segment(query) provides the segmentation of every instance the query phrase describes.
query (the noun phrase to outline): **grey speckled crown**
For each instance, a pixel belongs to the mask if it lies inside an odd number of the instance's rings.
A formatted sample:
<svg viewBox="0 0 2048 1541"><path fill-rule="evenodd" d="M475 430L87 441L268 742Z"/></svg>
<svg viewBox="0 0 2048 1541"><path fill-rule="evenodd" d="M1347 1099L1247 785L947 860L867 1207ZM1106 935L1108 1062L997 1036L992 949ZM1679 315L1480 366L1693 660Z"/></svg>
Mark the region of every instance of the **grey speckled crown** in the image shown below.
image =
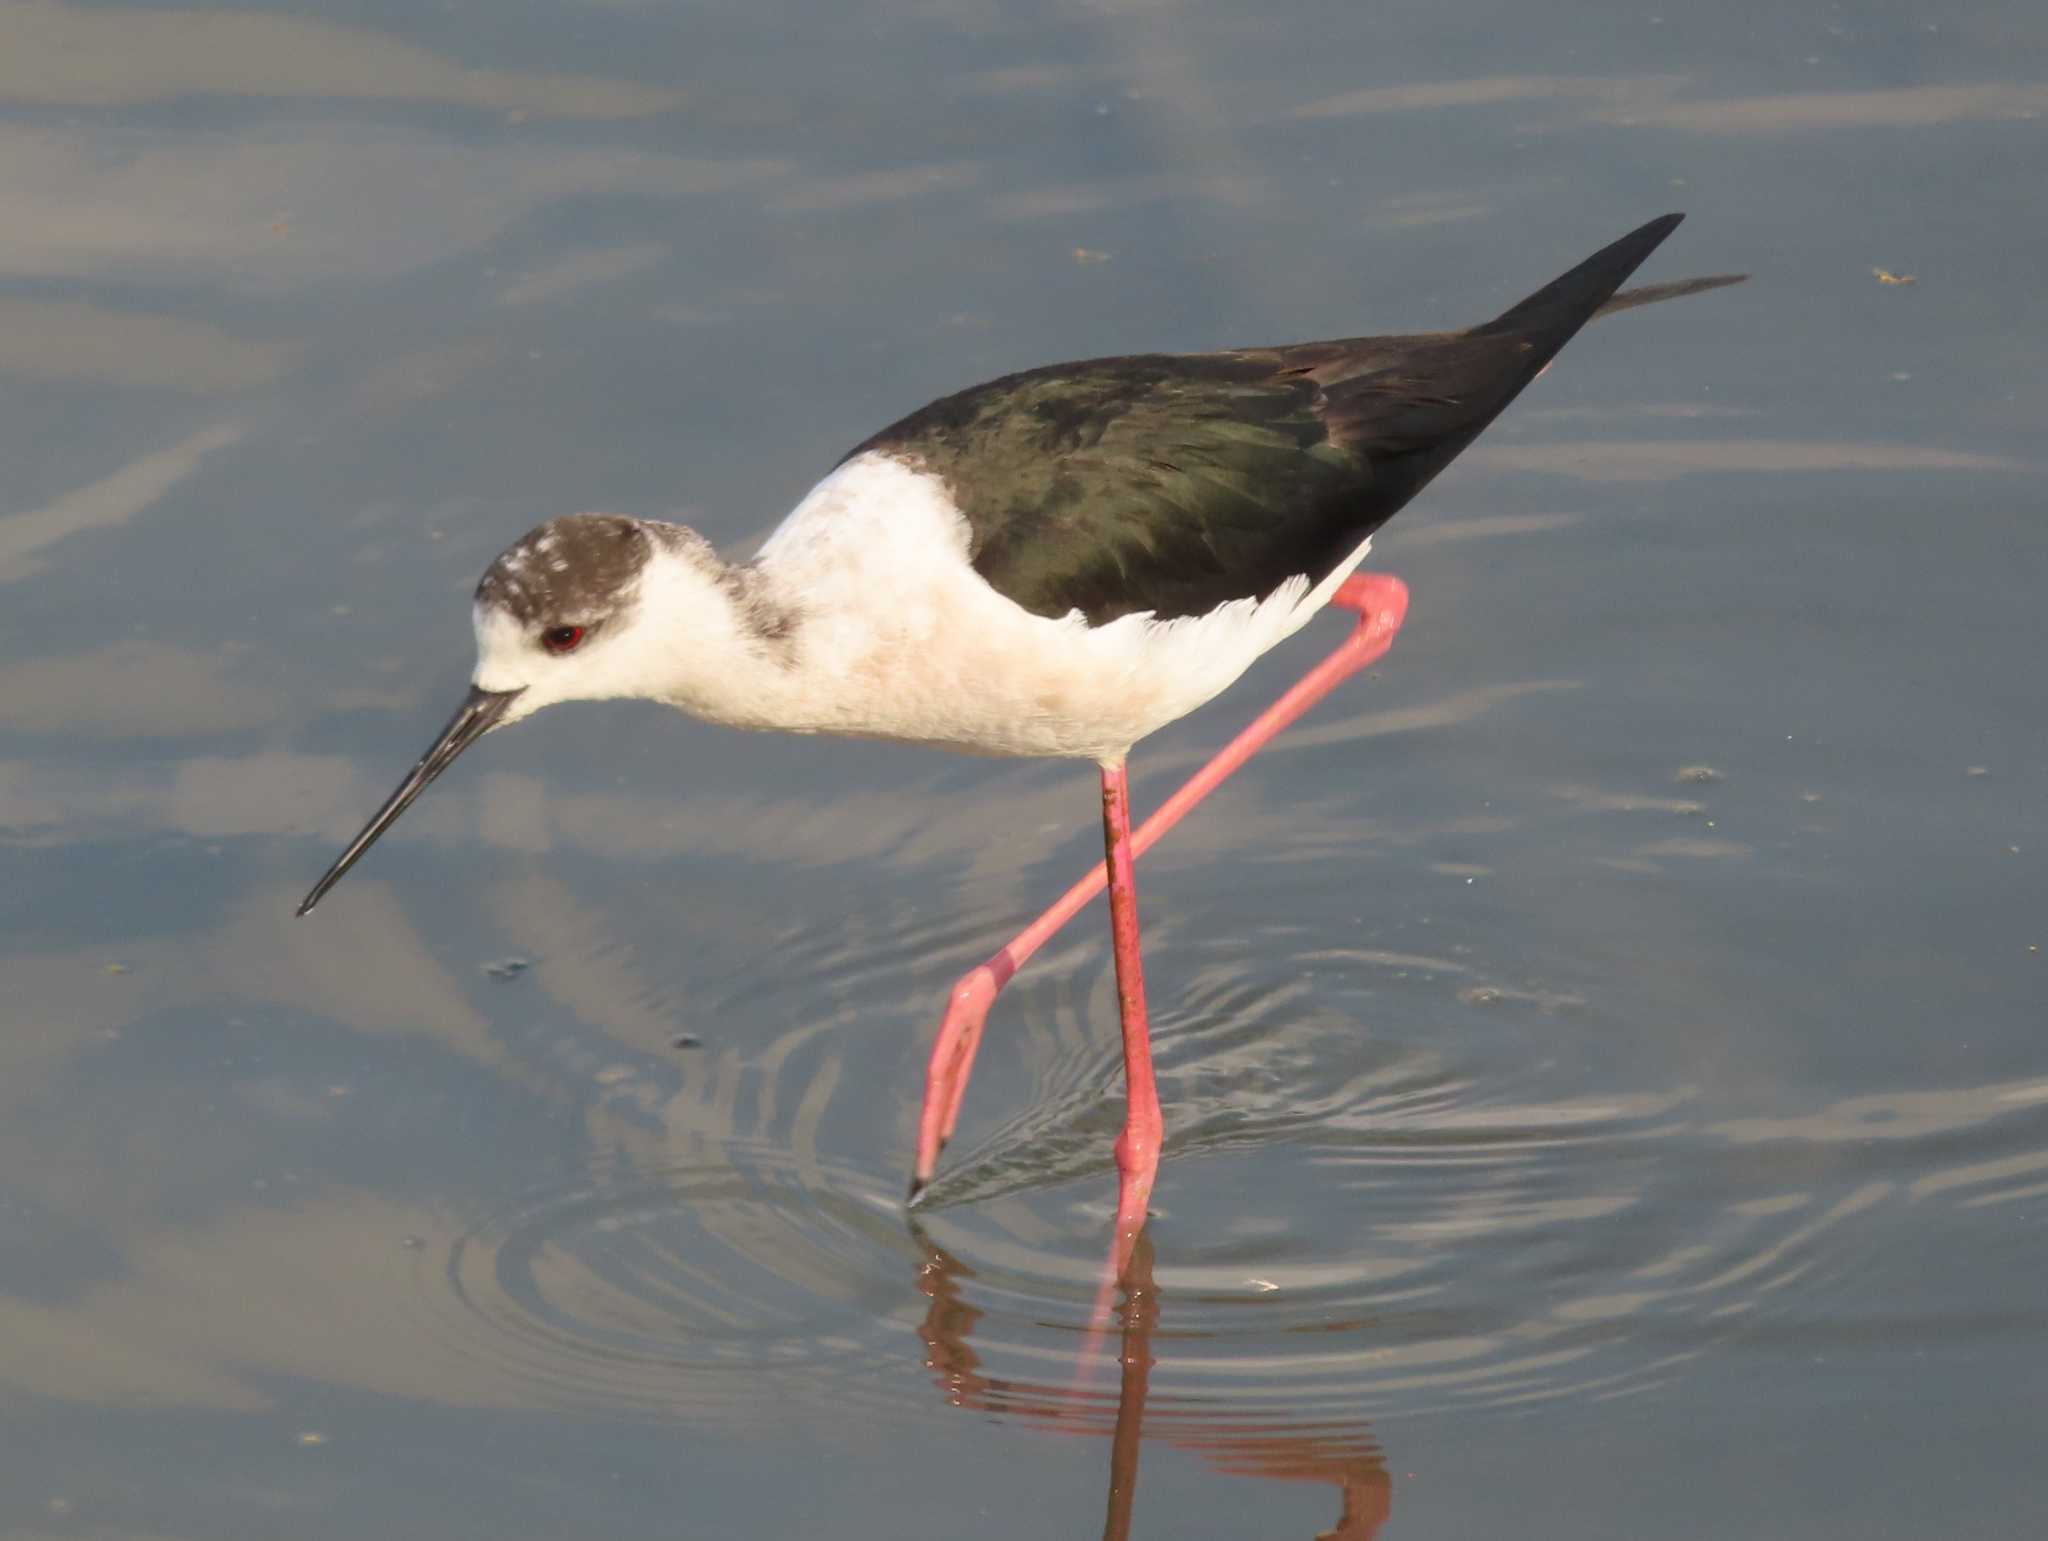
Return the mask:
<svg viewBox="0 0 2048 1541"><path fill-rule="evenodd" d="M505 612L523 627L560 624L590 625L615 613L631 594L653 553L654 543L640 522L617 515L579 514L554 519L528 532L491 562L476 586L476 603Z"/></svg>

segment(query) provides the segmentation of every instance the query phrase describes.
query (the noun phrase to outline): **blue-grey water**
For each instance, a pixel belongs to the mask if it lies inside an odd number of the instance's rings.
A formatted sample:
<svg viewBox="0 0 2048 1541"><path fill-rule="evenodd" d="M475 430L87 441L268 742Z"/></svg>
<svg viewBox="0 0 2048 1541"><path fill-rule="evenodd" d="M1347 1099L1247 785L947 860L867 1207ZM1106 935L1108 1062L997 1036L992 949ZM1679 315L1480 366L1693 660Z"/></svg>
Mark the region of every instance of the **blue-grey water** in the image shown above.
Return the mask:
<svg viewBox="0 0 2048 1541"><path fill-rule="evenodd" d="M8 1537L1080 1536L2015 1537L2048 1527L2039 1450L2048 1395L2048 449L2048 12L2023 0L1903 6L897 0L893 3L136 6L0 1L0 1531ZM291 908L454 706L470 670L467 589L491 554L538 519L583 508L682 518L744 550L855 440L940 392L1049 359L1469 324L1666 208L1692 214L1643 277L1749 270L1749 285L1599 322L1377 545L1415 597L1397 646L1146 859L1142 880L1168 1142L1147 1248L1105 1335L1087 1332L1111 1204L1120 1071L1104 926L1091 911L1002 997L932 1209L901 1213L922 1064L946 989L1096 854L1089 769L724 732L636 704L566 707L479 747L308 920ZM1342 633L1323 621L1133 760L1145 806Z"/></svg>

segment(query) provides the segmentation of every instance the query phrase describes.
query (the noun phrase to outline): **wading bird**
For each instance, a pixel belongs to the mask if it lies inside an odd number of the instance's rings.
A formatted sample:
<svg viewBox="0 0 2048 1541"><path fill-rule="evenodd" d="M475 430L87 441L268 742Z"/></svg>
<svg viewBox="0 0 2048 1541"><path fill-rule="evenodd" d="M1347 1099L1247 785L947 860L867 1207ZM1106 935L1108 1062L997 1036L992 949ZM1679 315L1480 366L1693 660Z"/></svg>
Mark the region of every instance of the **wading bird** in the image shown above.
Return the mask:
<svg viewBox="0 0 2048 1541"><path fill-rule="evenodd" d="M1031 369L938 400L861 443L786 517L749 564L728 564L692 529L600 513L554 518L493 560L474 591L477 666L468 696L424 756L305 898L303 916L434 779L480 737L566 699L647 698L731 726L869 736L985 754L1082 757L1100 765L1106 863L954 989L929 1063L911 1190L914 1202L952 1131L990 1003L1019 966L1096 891L1108 886L1127 1091L1114 1262L1119 1270L1144 1219L1163 1131L1150 1056L1133 859L1284 726L1390 646L1408 603L1399 579L1358 572L1373 534L1473 440L1596 314L1738 281L1730 275L1617 291L1683 217L1673 213L1632 231L1488 323L1457 332L1366 337L1201 354L1116 357ZM1133 838L1125 761L1133 744L1207 702L1330 603L1360 616L1349 638L1171 798Z"/></svg>

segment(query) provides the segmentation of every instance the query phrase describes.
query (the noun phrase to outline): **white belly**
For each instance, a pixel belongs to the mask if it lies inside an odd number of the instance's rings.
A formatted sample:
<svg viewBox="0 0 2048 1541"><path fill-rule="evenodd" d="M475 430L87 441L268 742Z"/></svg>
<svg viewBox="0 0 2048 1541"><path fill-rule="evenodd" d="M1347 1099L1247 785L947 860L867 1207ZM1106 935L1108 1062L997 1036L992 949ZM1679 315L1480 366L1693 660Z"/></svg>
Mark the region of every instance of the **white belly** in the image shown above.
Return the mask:
<svg viewBox="0 0 2048 1541"><path fill-rule="evenodd" d="M985 754L1120 759L1133 743L1205 703L1233 683L1255 659L1305 624L1368 553L1369 540L1312 589L1305 575L1263 599L1236 601L1203 616L1160 622L1138 613L1092 627L1077 612L1056 620L1031 614L991 588L968 564L969 530L938 479L872 452L849 462L820 483L764 544L755 567L797 613L796 651L773 725L934 744Z"/></svg>

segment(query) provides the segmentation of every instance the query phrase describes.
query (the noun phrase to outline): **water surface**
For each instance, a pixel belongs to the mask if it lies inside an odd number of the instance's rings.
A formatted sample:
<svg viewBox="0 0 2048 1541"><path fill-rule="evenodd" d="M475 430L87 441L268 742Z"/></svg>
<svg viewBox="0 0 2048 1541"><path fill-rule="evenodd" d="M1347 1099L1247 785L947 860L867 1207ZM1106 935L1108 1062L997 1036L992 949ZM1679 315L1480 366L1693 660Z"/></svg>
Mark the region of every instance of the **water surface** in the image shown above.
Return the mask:
<svg viewBox="0 0 2048 1541"><path fill-rule="evenodd" d="M2037 1531L2048 1202L2048 921L2040 264L2048 22L2014 0L1883 17L1807 3L1698 12L1168 4L417 8L170 9L0 3L0 413L5 990L0 992L0 1528L7 1535L1595 1535L2010 1536ZM1106 939L1090 914L1004 994L931 1208L901 1212L922 1061L946 988L1092 858L1094 793L1086 767L956 760L910 749L729 734L632 704L566 708L476 750L308 921L292 905L447 714L469 671L467 589L493 552L542 517L590 507L688 519L741 550L865 433L944 390L1048 359L1471 323L1669 207L1692 212L1645 277L1751 270L1748 286L1602 322L1378 542L1416 597L1397 647L1146 859L1142 892L1169 1144L1146 1248L1107 1325L1093 1322L1121 1098ZM1150 804L1341 633L1327 621L1138 754L1138 801Z"/></svg>

